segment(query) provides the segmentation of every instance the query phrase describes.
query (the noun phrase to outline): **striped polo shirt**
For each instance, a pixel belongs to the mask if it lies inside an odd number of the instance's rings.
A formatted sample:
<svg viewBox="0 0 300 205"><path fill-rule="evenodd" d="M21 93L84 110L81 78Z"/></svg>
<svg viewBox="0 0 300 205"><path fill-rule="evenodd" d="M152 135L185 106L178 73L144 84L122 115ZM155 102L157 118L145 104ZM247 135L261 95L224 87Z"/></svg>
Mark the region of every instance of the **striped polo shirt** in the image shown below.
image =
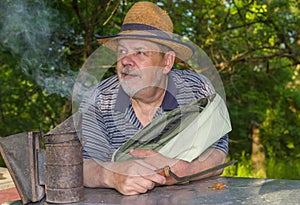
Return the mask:
<svg viewBox="0 0 300 205"><path fill-rule="evenodd" d="M116 75L101 82L93 89L89 95L86 95L81 104L80 110L82 114L82 131L83 153L83 158L91 158L103 161L111 161L112 153L136 133L143 128L136 116L131 103L130 98L123 90ZM188 104L197 99L209 96L216 93L210 81L204 76L188 70L182 70L172 69L168 75L168 83L164 98L162 103L155 113L154 118L159 116L166 112ZM211 146L217 149L221 150L227 154L228 150L228 136L227 134Z"/></svg>

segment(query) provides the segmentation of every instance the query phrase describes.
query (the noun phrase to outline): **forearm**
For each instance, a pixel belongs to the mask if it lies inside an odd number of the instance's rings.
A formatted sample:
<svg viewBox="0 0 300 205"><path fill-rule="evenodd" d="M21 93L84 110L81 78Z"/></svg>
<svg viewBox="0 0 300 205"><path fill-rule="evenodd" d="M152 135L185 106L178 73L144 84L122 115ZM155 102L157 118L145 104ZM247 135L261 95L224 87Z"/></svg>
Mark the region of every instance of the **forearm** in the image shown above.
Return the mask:
<svg viewBox="0 0 300 205"><path fill-rule="evenodd" d="M84 159L83 162L83 176L84 186L89 187L101 187L105 188L110 187L109 183L108 182L109 176L109 171L106 169L104 167L101 163L99 163L92 159Z"/></svg>
<svg viewBox="0 0 300 205"><path fill-rule="evenodd" d="M206 157L201 156L199 157L191 163L191 170L195 173L208 169L221 164L225 162L226 160L226 155L223 151L216 149L212 149L212 152L208 151L208 156ZM210 173L199 178L204 178L221 174L223 171L223 169L221 169Z"/></svg>
<svg viewBox="0 0 300 205"><path fill-rule="evenodd" d="M171 169L175 174L181 177L191 175L205 170L213 167L220 164L224 163L226 159L226 155L224 152L217 149L211 148L203 153L203 154L190 163L182 160L178 161ZM193 180L197 180L221 174L223 170L221 169L216 171L215 171L197 178L191 179ZM176 180L169 178L167 182L168 185L176 183Z"/></svg>
<svg viewBox="0 0 300 205"><path fill-rule="evenodd" d="M157 184L164 184L166 181L165 177L158 174L153 170L146 167L141 163L143 161L137 161L117 162L98 162L92 159L84 159L84 175L84 186L89 187L116 188L116 190L125 195L132 195L146 192L151 189Z"/></svg>

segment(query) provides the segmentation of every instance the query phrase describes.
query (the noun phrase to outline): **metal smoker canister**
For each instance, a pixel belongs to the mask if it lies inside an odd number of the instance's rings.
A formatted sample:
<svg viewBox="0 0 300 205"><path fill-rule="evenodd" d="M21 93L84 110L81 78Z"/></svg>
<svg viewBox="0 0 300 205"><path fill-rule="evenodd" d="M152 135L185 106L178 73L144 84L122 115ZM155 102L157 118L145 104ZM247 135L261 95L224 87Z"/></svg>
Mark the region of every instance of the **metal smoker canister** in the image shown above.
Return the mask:
<svg viewBox="0 0 300 205"><path fill-rule="evenodd" d="M45 147L46 151L45 162L45 183L46 201L53 203L66 203L77 202L83 200L83 194L84 190L83 183L83 169L82 148L81 144L78 139L76 133L69 133L65 134L53 134L45 135Z"/></svg>

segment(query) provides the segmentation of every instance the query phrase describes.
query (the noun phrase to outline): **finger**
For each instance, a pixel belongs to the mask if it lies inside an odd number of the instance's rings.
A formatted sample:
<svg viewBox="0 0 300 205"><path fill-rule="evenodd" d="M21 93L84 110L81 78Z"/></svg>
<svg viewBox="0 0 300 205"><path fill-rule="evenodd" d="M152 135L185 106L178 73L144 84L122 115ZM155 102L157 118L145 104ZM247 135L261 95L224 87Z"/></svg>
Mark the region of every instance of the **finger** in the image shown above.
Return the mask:
<svg viewBox="0 0 300 205"><path fill-rule="evenodd" d="M139 183L138 185L140 186L140 190L142 191L146 191L144 192L140 192L143 193L144 193L148 190L152 190L154 188L155 184L153 181L145 178L141 180L140 178Z"/></svg>
<svg viewBox="0 0 300 205"><path fill-rule="evenodd" d="M151 175L147 175L143 176L144 178L150 180L155 183L158 184L162 185L166 183L166 177L163 176L154 172L155 173Z"/></svg>
<svg viewBox="0 0 300 205"><path fill-rule="evenodd" d="M124 184L124 185L121 190L122 190L123 194L130 195L134 195L140 193L145 193L149 190L153 189L155 185L155 184L153 181L146 179L142 177L135 177L135 178L127 182L127 184Z"/></svg>

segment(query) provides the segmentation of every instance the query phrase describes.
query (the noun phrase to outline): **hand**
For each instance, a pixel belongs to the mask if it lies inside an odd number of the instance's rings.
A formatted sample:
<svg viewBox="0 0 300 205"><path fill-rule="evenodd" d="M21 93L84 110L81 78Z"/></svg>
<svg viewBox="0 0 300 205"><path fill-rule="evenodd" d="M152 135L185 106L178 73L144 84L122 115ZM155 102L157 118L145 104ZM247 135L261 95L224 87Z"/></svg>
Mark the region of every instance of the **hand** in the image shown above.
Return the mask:
<svg viewBox="0 0 300 205"><path fill-rule="evenodd" d="M110 171L109 178L109 187L115 188L117 190L121 193L125 195L133 195L141 193L145 193L149 190L153 189L157 183L161 185L166 183L166 178L156 173L154 167L146 163L141 160L129 160L131 161L121 162L107 163L103 166Z"/></svg>
<svg viewBox="0 0 300 205"><path fill-rule="evenodd" d="M185 176L189 174L189 168L190 163L187 162L182 160L174 159L166 157L159 153L152 150L131 150L130 153L134 157L143 159L143 162L147 164L156 168L156 170L162 168L166 166L170 166L172 171L173 172L177 174L175 175L181 176ZM177 183L176 179L171 178L167 178L167 181L165 185L169 185Z"/></svg>

